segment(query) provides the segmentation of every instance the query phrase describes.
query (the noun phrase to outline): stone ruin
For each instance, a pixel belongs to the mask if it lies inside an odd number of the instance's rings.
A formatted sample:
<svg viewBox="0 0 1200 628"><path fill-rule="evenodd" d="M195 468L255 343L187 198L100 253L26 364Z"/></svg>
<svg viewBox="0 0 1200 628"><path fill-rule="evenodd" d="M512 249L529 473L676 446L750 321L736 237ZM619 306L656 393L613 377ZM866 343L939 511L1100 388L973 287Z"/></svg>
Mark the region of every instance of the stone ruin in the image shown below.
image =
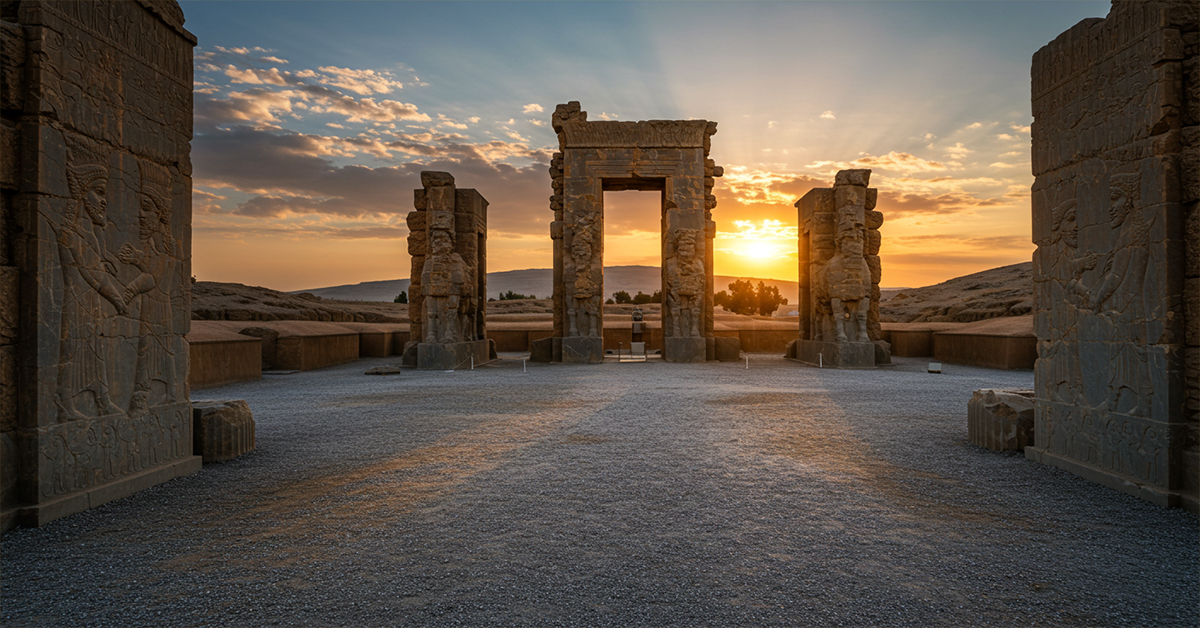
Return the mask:
<svg viewBox="0 0 1200 628"><path fill-rule="evenodd" d="M551 119L561 149L553 156L550 169L554 194L550 200L552 208L554 336L534 342L532 360L567 362L599 362L603 360L603 195L605 191L639 190L658 191L661 195L664 360L675 362L695 362L716 359L725 353L737 354L736 339L717 339L713 333L713 239L717 231L710 212L717 205L711 189L723 170L709 158L710 138L716 131L716 123L702 120L621 122L617 121L588 121L578 102L558 105Z"/></svg>
<svg viewBox="0 0 1200 628"><path fill-rule="evenodd" d="M411 277L409 294L410 340L405 349L403 363L421 368L446 370L469 367L489 360L492 352L486 337L486 271L487 201L474 189L456 189L453 177L449 173L426 171L421 173L422 188L414 191L414 211L408 214L408 250L411 257Z"/></svg>
<svg viewBox="0 0 1200 628"><path fill-rule="evenodd" d="M184 15L175 2L48 2L25 0L0 4L2 23L0 185L0 491L0 527L39 525L200 469L202 459L194 454L188 386L189 354L185 337L190 325L190 262L192 93L194 36L183 28Z"/></svg>
<svg viewBox="0 0 1200 628"><path fill-rule="evenodd" d="M1033 168L1036 179L1032 191L1036 329L1039 355L1035 369L1035 446L1025 447L1026 456L1162 505L1181 505L1196 513L1200 478L1200 222L1200 89L1200 6L1193 2L1114 2L1107 18L1083 20L1036 53L1032 64Z"/></svg>
<svg viewBox="0 0 1200 628"><path fill-rule="evenodd" d="M796 202L799 228L799 339L788 346L788 356L803 362L838 368L862 368L890 362L889 346L881 337L879 310L881 267L879 254L883 214L875 210L877 190L869 187L870 169L838 171L833 188L814 188Z"/></svg>

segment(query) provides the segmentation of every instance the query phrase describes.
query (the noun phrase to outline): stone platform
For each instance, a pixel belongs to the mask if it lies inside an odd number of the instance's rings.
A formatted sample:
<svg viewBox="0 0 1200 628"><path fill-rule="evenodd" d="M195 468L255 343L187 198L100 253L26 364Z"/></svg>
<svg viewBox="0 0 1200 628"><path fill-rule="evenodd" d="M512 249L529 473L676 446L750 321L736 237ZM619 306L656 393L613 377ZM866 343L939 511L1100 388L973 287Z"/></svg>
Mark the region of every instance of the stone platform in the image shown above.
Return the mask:
<svg viewBox="0 0 1200 628"><path fill-rule="evenodd" d="M806 340L797 340L795 358L802 362L827 368L874 368L876 364L876 345L871 342L846 342L842 343Z"/></svg>
<svg viewBox="0 0 1200 628"><path fill-rule="evenodd" d="M421 343L417 345L417 369L443 370L468 369L475 365L480 365L490 360L490 344L488 340L480 340L448 344L428 343Z"/></svg>

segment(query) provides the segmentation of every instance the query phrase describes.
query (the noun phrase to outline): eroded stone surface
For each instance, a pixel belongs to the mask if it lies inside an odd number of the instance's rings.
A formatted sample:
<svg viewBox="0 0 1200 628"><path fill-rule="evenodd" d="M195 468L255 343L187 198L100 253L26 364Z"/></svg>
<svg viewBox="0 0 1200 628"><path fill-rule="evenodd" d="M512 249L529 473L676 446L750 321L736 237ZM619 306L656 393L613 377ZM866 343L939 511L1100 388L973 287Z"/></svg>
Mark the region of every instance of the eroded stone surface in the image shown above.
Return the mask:
<svg viewBox="0 0 1200 628"><path fill-rule="evenodd" d="M834 188L814 188L796 202L799 226L799 283L800 343L872 343L880 340L879 303L881 272L879 252L883 214L874 210L877 192L869 186L870 169L842 170L836 175ZM875 349L829 351L829 347L807 348L797 346L797 356L810 356L831 353L837 356L859 356L846 365L835 359L829 366L869 366L876 363ZM891 361L885 347L879 344L880 363Z"/></svg>
<svg viewBox="0 0 1200 628"><path fill-rule="evenodd" d="M712 339L713 245L716 229L710 213L717 203L711 188L724 171L709 159L710 139L716 131L716 123L702 120L672 121L657 120L634 122L588 121L578 102L557 105L551 123L559 138L560 150L553 157L550 168L553 193L549 202L555 217L550 228L554 249L554 291L555 337L600 339L603 310L603 191L628 190L660 191L662 195L663 238L663 326L665 338L698 339L702 342L667 342L664 357L667 361L691 362L707 358L707 339ZM594 342L559 343L551 359L566 361L601 361L604 355L590 350ZM570 358L562 356L562 346L571 348Z"/></svg>
<svg viewBox="0 0 1200 628"><path fill-rule="evenodd" d="M14 366L6 358L0 372L0 397L16 401L3 403L5 443L13 443L17 456L5 456L2 507L19 507L36 524L77 510L73 503L96 505L96 486L113 485L105 494L121 494L119 484L147 471L191 468L192 444L187 382L190 274L192 55L195 39L182 26L182 13L174 2L25 2L5 4L3 31L3 217L0 221L0 287L5 305L0 308L0 350L19 348ZM71 499L92 490L88 500Z"/></svg>
<svg viewBox="0 0 1200 628"><path fill-rule="evenodd" d="M1196 155L1197 98L1184 87L1197 84L1197 6L1187 2L1116 2L1106 19L1085 20L1064 33L1034 55L1032 81L1034 185L1032 191L1036 330L1039 340L1036 374L1036 444L1026 455L1161 503L1184 503L1194 510L1198 493L1196 388L1200 377L1183 357L1196 349L1196 339L1186 333L1198 323L1185 304L1194 299L1196 238L1185 238L1186 225L1194 223L1200 194L1195 171L1185 167Z"/></svg>
<svg viewBox="0 0 1200 628"><path fill-rule="evenodd" d="M255 449L255 426L252 413L247 403L243 400L231 401L193 401L193 441L194 453L202 457L205 463L229 460Z"/></svg>
<svg viewBox="0 0 1200 628"><path fill-rule="evenodd" d="M414 210L406 218L409 227L408 248L412 259L409 301L411 342L448 347L462 343L472 343L484 340L486 333L486 268L487 202L475 189L456 189L453 176L446 172L425 171L420 174L423 188L414 191ZM443 368L454 360L432 358L453 351L417 350L410 352L406 348L405 363L424 368ZM427 356L426 365L421 362L421 355Z"/></svg>
<svg viewBox="0 0 1200 628"><path fill-rule="evenodd" d="M1034 390L1011 390L981 389L974 392L968 404L968 439L972 444L998 451L1012 450L1023 451L1028 446L1036 444L1034 438Z"/></svg>

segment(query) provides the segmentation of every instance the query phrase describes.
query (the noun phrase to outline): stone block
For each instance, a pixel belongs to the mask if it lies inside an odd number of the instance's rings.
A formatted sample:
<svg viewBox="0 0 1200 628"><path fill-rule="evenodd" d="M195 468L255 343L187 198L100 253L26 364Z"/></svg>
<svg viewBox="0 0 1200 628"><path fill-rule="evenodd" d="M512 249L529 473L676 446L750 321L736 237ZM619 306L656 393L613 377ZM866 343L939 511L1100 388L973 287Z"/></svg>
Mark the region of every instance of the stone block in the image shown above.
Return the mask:
<svg viewBox="0 0 1200 628"><path fill-rule="evenodd" d="M707 358L707 346L706 339L702 337L664 337L663 357L665 361L683 363L705 362Z"/></svg>
<svg viewBox="0 0 1200 628"><path fill-rule="evenodd" d="M428 213L423 210L417 210L409 213L406 218L406 223L410 231L411 232L427 230L427 219ZM424 192L424 190L417 190L414 192Z"/></svg>
<svg viewBox="0 0 1200 628"><path fill-rule="evenodd" d="M876 345L871 342L830 342L806 340L800 339L796 348L796 360L825 368L874 368L876 364Z"/></svg>
<svg viewBox="0 0 1200 628"><path fill-rule="evenodd" d="M718 336L714 338L715 342L715 358L717 361L724 362L738 361L741 357L741 338Z"/></svg>
<svg viewBox="0 0 1200 628"><path fill-rule="evenodd" d="M882 340L875 340L871 342L875 345L875 365L886 364L891 364L891 345L888 341Z"/></svg>
<svg viewBox="0 0 1200 628"><path fill-rule="evenodd" d="M1009 390L981 389L975 391L968 405L968 438L972 444L998 451L1024 451L1027 446L1036 445L1034 438L1034 390Z"/></svg>
<svg viewBox="0 0 1200 628"><path fill-rule="evenodd" d="M193 445L194 454L202 457L204 463L230 460L255 448L255 425L251 410L244 400L230 401L192 401Z"/></svg>
<svg viewBox="0 0 1200 628"><path fill-rule="evenodd" d="M599 337L589 337L575 336L561 338L561 363L601 363L604 357L603 338Z"/></svg>
<svg viewBox="0 0 1200 628"><path fill-rule="evenodd" d="M869 184L871 169L849 169L840 171L836 174L835 181L835 186L860 186L866 188Z"/></svg>
<svg viewBox="0 0 1200 628"><path fill-rule="evenodd" d="M17 267L11 266L0 266L0 344L11 344L16 342L19 313L19 296L18 292L19 286L19 271Z"/></svg>
<svg viewBox="0 0 1200 628"><path fill-rule="evenodd" d="M548 363L553 362L554 353L553 349L554 343L554 338L548 337L534 340L530 344L530 355L529 359L531 362Z"/></svg>
<svg viewBox="0 0 1200 628"><path fill-rule="evenodd" d="M482 340L445 344L435 343L418 343L417 348L417 368L429 370L448 370L469 369L483 364L489 361L489 353L490 345L486 339Z"/></svg>

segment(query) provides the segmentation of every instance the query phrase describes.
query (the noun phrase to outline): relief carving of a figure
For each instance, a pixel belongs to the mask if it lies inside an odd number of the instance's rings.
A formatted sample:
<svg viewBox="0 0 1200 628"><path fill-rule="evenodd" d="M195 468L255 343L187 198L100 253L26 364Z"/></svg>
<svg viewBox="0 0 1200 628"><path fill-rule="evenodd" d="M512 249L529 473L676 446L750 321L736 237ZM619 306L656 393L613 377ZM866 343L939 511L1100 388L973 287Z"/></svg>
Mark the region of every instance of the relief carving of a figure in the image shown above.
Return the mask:
<svg viewBox="0 0 1200 628"><path fill-rule="evenodd" d="M124 293L115 276L115 262L106 245L104 229L107 225L107 167L98 156L79 163L77 156L67 167L68 186L71 197L60 223L56 226L63 278L63 289L58 380L55 400L60 421L123 413L111 398L105 366L109 340L105 338L112 315L105 303L117 314L125 314L127 310Z"/></svg>
<svg viewBox="0 0 1200 628"><path fill-rule="evenodd" d="M863 223L863 208L856 206L838 207L837 226L837 252L829 262L825 270L825 279L834 326L835 342L870 342L868 331L868 315L870 308L871 280L870 271L864 253L865 227Z"/></svg>
<svg viewBox="0 0 1200 628"><path fill-rule="evenodd" d="M139 247L125 243L117 253L121 262L135 266L140 272L125 288L123 298L130 307L138 300L139 339L133 396L130 403L130 416L145 416L151 405L166 399L175 383L175 361L169 344L172 315L172 293L176 282L178 255L176 242L171 233L171 205L166 190L170 183L169 174L152 166L139 164L143 171L139 218ZM155 388L164 399L150 399Z"/></svg>
<svg viewBox="0 0 1200 628"><path fill-rule="evenodd" d="M453 343L461 341L462 327L459 315L459 306L466 278L466 266L461 256L453 250L453 240L450 232L442 230L433 230L429 232L430 242L430 254L427 258L422 273L422 283L424 294L425 343Z"/></svg>
<svg viewBox="0 0 1200 628"><path fill-rule="evenodd" d="M567 306L569 336L600 337L602 332L600 309L602 278L602 272L595 260L596 256L594 246L597 238L594 226L589 222L581 220L574 229L571 246L571 252L566 269L566 277L569 287Z"/></svg>
<svg viewBox="0 0 1200 628"><path fill-rule="evenodd" d="M706 285L706 276L704 259L700 254L697 240L701 231L690 229L679 229L676 233L675 254L667 259L667 284L666 298L672 321L672 335L676 337L700 337L701 312Z"/></svg>

